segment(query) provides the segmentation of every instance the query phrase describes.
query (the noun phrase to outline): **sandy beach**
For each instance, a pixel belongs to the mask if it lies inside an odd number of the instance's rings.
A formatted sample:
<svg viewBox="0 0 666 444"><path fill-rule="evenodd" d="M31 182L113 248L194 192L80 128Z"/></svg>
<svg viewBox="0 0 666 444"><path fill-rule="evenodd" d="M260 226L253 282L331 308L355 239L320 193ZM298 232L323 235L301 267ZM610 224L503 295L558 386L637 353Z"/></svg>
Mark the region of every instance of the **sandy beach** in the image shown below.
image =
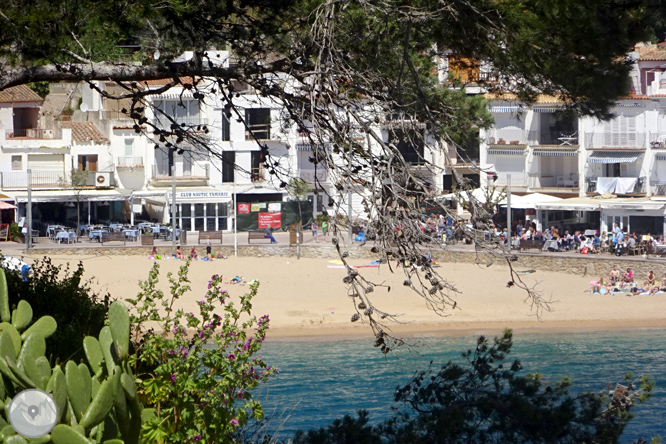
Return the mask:
<svg viewBox="0 0 666 444"><path fill-rule="evenodd" d="M527 293L517 288L507 288L508 268L495 265L489 268L465 263L442 263L438 271L451 281L462 293L456 296L458 307L443 318L428 309L420 297L402 285L404 278L403 272L391 273L386 266L362 269L377 282L384 282L392 287L390 293L379 287L373 294L375 306L387 312L400 315L401 324L389 324L394 334L403 337L450 335L467 335L496 333L507 327L517 330L540 332L627 329L666 328L666 294L630 297L626 295L592 295L588 293L591 277L539 270L524 276L525 283L534 284L553 300L551 312L544 312L539 320L525 299ZM337 259L300 259L285 257L231 257L210 262L200 260L191 262L190 276L192 290L179 306L188 311L195 311L196 301L203 299L211 274L222 274L226 282L239 275L246 281L260 280L260 289L253 305L255 315L269 314L272 322L269 340L313 340L371 336L369 325L349 322L354 309L342 280L346 272L329 261ZM107 291L116 299L135 297L139 289L138 282L146 279L154 261L142 256L90 256L52 256L53 262L75 264L81 259L84 264L86 277L92 279L92 288L101 291ZM175 272L184 262L175 260L161 260L161 289L168 290L166 272ZM249 285L225 285L232 297L245 293ZM28 262L40 257L37 251L23 258ZM352 260L352 265L369 265L365 260Z"/></svg>

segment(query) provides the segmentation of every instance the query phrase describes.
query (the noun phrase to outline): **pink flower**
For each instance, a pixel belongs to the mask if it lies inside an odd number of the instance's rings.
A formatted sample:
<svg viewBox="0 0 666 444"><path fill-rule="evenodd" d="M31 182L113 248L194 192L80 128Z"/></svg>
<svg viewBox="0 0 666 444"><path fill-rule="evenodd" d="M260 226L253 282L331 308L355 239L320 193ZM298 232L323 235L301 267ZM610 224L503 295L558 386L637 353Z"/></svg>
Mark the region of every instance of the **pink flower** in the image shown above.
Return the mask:
<svg viewBox="0 0 666 444"><path fill-rule="evenodd" d="M238 427L239 423L237 419L232 419L230 422L230 424L234 427Z"/></svg>

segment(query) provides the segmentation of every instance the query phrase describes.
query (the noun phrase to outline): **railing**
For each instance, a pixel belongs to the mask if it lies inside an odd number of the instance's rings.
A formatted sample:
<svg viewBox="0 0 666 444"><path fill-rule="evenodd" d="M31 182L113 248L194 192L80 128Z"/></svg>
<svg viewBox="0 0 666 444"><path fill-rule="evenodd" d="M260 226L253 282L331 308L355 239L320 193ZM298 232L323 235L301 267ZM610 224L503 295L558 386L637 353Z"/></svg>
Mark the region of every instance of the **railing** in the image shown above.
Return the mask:
<svg viewBox="0 0 666 444"><path fill-rule="evenodd" d="M118 157L117 159L116 166L121 167L131 167L142 166L144 165L143 161L143 157Z"/></svg>
<svg viewBox="0 0 666 444"><path fill-rule="evenodd" d="M648 141L651 148L659 149L660 148L666 148L666 134L660 133L656 132L658 133L649 133L649 137Z"/></svg>
<svg viewBox="0 0 666 444"><path fill-rule="evenodd" d="M596 132L594 133L585 133L585 146L587 149L610 148L645 148L646 142L646 133L628 132L621 133L601 132Z"/></svg>
<svg viewBox="0 0 666 444"><path fill-rule="evenodd" d="M246 140L252 140L256 139L261 140L270 140L270 124L252 124L247 126L245 137Z"/></svg>
<svg viewBox="0 0 666 444"><path fill-rule="evenodd" d="M202 116L190 116L184 117L166 116L158 113L156 117L153 121L154 125L158 127L170 127L172 123L169 117L171 117L175 123L181 126L191 127L195 127L199 125L208 125L208 119Z"/></svg>
<svg viewBox="0 0 666 444"><path fill-rule="evenodd" d="M651 190L653 195L662 196L666 196L666 181L651 180L650 182Z"/></svg>
<svg viewBox="0 0 666 444"><path fill-rule="evenodd" d="M528 182L527 177L523 173L515 172L510 173L512 176L510 182L507 179L507 173L498 173L497 180L489 180L489 184L493 186L500 187L504 187L510 185L513 187L522 188L526 188Z"/></svg>
<svg viewBox="0 0 666 444"><path fill-rule="evenodd" d="M527 135L528 144L532 146L546 145L569 146L574 146L579 144L577 132L573 132L549 131L545 132L533 131L529 131Z"/></svg>
<svg viewBox="0 0 666 444"><path fill-rule="evenodd" d="M528 173L528 186L533 189L546 188L563 188L567 189L578 188L578 177L577 173L565 173L553 175L542 175L538 173Z"/></svg>
<svg viewBox="0 0 666 444"><path fill-rule="evenodd" d="M637 181L632 191L624 194L646 194L646 177L636 177ZM591 193L595 193L597 190L597 185L598 177L593 176L586 178L586 192ZM661 182L664 183L666 187L666 182ZM652 184L655 182L651 182L651 186Z"/></svg>
<svg viewBox="0 0 666 444"><path fill-rule="evenodd" d="M29 128L31 129L23 129L5 130L6 139L15 138L43 139L61 139L61 131L59 128L49 129Z"/></svg>
<svg viewBox="0 0 666 444"><path fill-rule="evenodd" d="M31 176L31 184L32 188L39 189L66 188L64 171L32 171ZM5 190L12 189L28 189L28 173L24 171L14 171L10 172L0 172L0 187Z"/></svg>
<svg viewBox="0 0 666 444"><path fill-rule="evenodd" d="M487 137L486 143L490 145L498 145L521 144L519 145L527 144L527 134L525 130L516 129L514 130L509 130L495 129L490 132Z"/></svg>
<svg viewBox="0 0 666 444"><path fill-rule="evenodd" d="M321 183L326 182L328 178L327 175L328 171L325 169L316 169L318 170L310 169L301 169L299 173L299 177L309 183L313 184L317 182Z"/></svg>
<svg viewBox="0 0 666 444"><path fill-rule="evenodd" d="M194 179L201 178L210 179L210 165L208 164L203 165L195 164L182 166L184 165L177 162L175 175L173 177L176 179ZM152 179L164 179L172 177L170 169L165 165L153 165L152 172Z"/></svg>

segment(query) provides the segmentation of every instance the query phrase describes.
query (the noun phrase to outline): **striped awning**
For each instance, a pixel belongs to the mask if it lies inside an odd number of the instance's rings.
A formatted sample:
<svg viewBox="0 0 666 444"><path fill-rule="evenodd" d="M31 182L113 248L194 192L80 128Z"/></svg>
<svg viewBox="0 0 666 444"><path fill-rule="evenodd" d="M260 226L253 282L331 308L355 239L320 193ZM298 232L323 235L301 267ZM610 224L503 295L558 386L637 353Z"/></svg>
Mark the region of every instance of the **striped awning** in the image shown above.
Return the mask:
<svg viewBox="0 0 666 444"><path fill-rule="evenodd" d="M562 108L556 107L536 107L532 109L534 110L532 111L539 113L553 113L558 112L563 110Z"/></svg>
<svg viewBox="0 0 666 444"><path fill-rule="evenodd" d="M492 155L524 155L526 150L522 149L502 149L490 148L487 150L487 154Z"/></svg>
<svg viewBox="0 0 666 444"><path fill-rule="evenodd" d="M658 161L666 161L666 154L659 154L655 156L655 159Z"/></svg>
<svg viewBox="0 0 666 444"><path fill-rule="evenodd" d="M575 157L579 152L575 149L541 149L535 148L537 149L533 149L533 154L537 156L560 157Z"/></svg>
<svg viewBox="0 0 666 444"><path fill-rule="evenodd" d="M521 111L523 107L517 106L510 106L506 105L508 106L494 106L490 107L490 112L495 113L516 113Z"/></svg>
<svg viewBox="0 0 666 444"><path fill-rule="evenodd" d="M595 151L588 157L587 162L590 163L603 164L626 163L633 163L639 158L642 153L640 151L639 153L623 151Z"/></svg>

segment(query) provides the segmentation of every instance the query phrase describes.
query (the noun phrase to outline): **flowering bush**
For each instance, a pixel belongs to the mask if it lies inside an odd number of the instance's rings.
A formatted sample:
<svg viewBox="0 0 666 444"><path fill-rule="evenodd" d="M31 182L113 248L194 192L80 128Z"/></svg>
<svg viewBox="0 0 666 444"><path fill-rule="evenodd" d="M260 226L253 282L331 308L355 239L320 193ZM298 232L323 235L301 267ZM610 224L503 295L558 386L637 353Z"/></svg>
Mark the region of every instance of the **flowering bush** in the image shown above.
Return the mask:
<svg viewBox="0 0 666 444"><path fill-rule="evenodd" d="M257 318L251 314L251 302L258 289L258 283L251 284L249 293L241 296L238 306L229 300L228 292L220 287L222 276L214 275L209 282L205 299L198 301L198 314L175 310L174 303L190 290L188 276L189 261L180 270L177 279L169 272L170 296L156 288L159 276L159 266L155 263L146 282L141 283L142 290L136 299L127 301L136 308L132 321L132 332L136 350L131 363L137 374L137 382L144 404L153 416L143 424L142 439L143 443L231 442L235 432L246 424L249 418L261 419L263 415L260 403L252 399L250 391L276 373L276 369L268 367L257 354L269 328L269 316Z"/></svg>

